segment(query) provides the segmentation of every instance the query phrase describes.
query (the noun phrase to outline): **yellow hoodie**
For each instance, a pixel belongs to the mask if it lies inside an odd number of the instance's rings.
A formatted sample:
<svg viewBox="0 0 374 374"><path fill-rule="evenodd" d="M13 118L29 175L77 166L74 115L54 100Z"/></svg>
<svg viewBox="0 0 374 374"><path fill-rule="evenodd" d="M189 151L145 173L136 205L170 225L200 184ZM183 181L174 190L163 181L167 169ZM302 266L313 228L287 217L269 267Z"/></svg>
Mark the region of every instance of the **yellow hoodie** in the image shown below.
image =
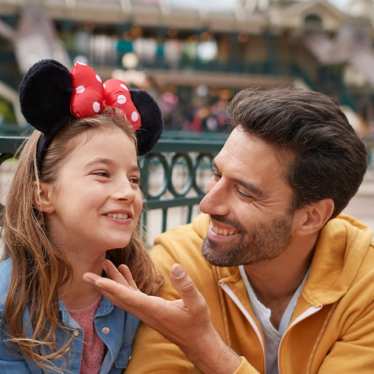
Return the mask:
<svg viewBox="0 0 374 374"><path fill-rule="evenodd" d="M374 374L374 244L371 231L361 223L347 216L340 216L328 222L320 235L312 262L310 272L291 319L290 325L281 340L278 357L279 363L279 374ZM168 299L175 299L179 296L168 281L171 265L176 262L182 264L207 301L215 327L226 343L242 356L241 364L234 374L252 374L265 373L264 343L260 325L251 308L245 287L241 279L238 267L216 267L209 264L201 255L201 244L207 233L209 218L201 214L192 223L167 232L158 237L151 255L158 268L165 277L166 282L161 292L161 296ZM174 374L199 372L186 358L176 345L172 344L151 328L142 325L136 338L132 358L125 374L167 373Z"/></svg>

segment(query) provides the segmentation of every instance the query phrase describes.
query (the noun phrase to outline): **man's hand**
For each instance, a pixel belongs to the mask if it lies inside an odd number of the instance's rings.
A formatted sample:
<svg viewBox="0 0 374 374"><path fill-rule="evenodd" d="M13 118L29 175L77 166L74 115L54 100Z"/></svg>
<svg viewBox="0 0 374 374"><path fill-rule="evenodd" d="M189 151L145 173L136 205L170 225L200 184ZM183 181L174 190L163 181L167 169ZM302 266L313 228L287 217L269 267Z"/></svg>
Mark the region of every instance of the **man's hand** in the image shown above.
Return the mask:
<svg viewBox="0 0 374 374"><path fill-rule="evenodd" d="M109 278L104 278L92 273L86 273L83 278L94 285L117 306L128 311L159 332L169 340L179 346L195 366L205 373L231 374L240 366L240 358L223 341L215 329L211 321L207 304L201 293L197 290L190 278L180 265L174 264L171 271L171 280L182 299L169 301L159 297L146 295L138 289L127 266L121 264L118 270L109 260L105 260L104 269Z"/></svg>

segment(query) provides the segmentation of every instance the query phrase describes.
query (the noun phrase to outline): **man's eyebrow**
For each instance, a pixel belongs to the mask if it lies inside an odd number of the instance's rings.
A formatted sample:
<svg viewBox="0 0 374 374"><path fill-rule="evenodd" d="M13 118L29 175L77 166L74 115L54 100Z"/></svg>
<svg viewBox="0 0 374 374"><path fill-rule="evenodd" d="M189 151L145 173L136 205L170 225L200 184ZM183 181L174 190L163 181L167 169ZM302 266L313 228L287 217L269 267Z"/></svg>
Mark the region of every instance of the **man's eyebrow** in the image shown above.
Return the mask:
<svg viewBox="0 0 374 374"><path fill-rule="evenodd" d="M262 190L254 184L250 182L241 180L242 179L233 178L232 180L236 181L235 182L243 187L258 198L262 198L265 197L265 194L263 190ZM219 169L216 164L214 160L213 160L212 164L212 168L213 170L217 170L219 173Z"/></svg>
<svg viewBox="0 0 374 374"><path fill-rule="evenodd" d="M264 191L260 189L254 184L253 183L237 179L234 179L235 182L243 187L258 198L260 199L264 197L265 197L265 195Z"/></svg>
<svg viewBox="0 0 374 374"><path fill-rule="evenodd" d="M116 165L114 164L116 163L112 160L107 158L96 158L86 164L86 168L88 168L96 164L104 164L110 166ZM131 166L129 170L131 172L140 172L139 166L136 164L135 164Z"/></svg>

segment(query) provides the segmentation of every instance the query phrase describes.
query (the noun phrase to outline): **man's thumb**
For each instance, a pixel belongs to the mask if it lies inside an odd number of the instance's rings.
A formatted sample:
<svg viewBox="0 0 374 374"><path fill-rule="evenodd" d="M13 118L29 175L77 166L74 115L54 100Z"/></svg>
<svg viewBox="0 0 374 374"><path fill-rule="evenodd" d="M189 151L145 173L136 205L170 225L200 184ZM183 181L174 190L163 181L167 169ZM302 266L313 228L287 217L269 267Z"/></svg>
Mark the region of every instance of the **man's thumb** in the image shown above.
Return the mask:
<svg viewBox="0 0 374 374"><path fill-rule="evenodd" d="M196 311L204 305L206 304L202 296L195 286L191 279L182 266L178 264L173 264L171 271L171 280L173 285L176 289L180 295L186 307L192 311Z"/></svg>

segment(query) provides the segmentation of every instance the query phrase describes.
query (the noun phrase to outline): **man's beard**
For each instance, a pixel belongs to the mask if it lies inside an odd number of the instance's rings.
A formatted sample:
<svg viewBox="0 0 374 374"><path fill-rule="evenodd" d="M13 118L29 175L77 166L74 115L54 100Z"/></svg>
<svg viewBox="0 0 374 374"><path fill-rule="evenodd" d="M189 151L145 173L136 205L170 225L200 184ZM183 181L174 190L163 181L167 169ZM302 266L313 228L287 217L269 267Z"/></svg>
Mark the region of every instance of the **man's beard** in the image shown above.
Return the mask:
<svg viewBox="0 0 374 374"><path fill-rule="evenodd" d="M219 245L206 238L203 240L202 252L206 260L212 264L218 266L235 266L252 264L257 262L269 260L277 257L286 249L291 237L292 213L284 216L275 218L270 223L260 223L255 225L251 231L240 230L241 234L238 240L225 250L215 248ZM224 222L222 218L216 220Z"/></svg>

